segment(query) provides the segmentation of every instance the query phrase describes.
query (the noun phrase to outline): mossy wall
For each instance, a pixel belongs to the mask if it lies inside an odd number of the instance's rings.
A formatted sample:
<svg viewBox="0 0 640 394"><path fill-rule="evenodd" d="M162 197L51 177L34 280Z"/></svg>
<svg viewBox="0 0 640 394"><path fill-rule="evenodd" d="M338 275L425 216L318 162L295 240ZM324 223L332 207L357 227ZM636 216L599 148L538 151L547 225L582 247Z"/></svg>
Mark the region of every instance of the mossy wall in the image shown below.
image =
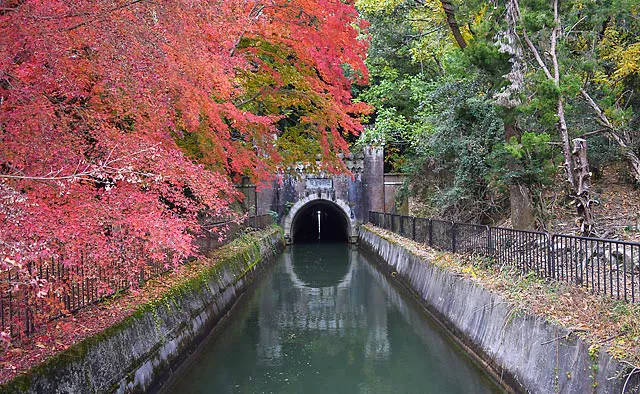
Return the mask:
<svg viewBox="0 0 640 394"><path fill-rule="evenodd" d="M432 264L367 225L360 227L359 245L363 251L374 256L375 260L393 279L406 288L449 330L461 345L474 354L492 371L495 378L514 391L546 394L551 393L622 393L637 392L640 382L636 373L627 380L633 368L614 359L603 350L589 350L589 345L566 329L543 318L521 311L516 311L503 297L484 288L471 280Z"/></svg>
<svg viewBox="0 0 640 394"><path fill-rule="evenodd" d="M88 338L0 387L1 393L133 393L154 390L173 368L186 358L190 352L211 330L263 268L267 266L284 249L284 241L281 229L274 228L250 236L246 236L223 247L220 260L203 274L187 277L177 286L170 289L160 298L141 306L128 318L98 334Z"/></svg>

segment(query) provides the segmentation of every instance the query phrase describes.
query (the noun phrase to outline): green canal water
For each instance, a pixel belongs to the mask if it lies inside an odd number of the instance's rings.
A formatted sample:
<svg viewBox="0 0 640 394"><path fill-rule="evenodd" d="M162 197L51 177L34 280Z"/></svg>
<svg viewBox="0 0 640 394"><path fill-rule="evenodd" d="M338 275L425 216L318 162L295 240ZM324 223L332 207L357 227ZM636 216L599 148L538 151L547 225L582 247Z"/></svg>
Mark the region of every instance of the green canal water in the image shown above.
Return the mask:
<svg viewBox="0 0 640 394"><path fill-rule="evenodd" d="M294 393L298 394L371 393L452 393L494 393L502 391L424 315L416 304L398 291L355 247L345 244L300 244L288 248L275 265L235 313L232 319L224 329L201 347L180 377L164 391L174 393Z"/></svg>

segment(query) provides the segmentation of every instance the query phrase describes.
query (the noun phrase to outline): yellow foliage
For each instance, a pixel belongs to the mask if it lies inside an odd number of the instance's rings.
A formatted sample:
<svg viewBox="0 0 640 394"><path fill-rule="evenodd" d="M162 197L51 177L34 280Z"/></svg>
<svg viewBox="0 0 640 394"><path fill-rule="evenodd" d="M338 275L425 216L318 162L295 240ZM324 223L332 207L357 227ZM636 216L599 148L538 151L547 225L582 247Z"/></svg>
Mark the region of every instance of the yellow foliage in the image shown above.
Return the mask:
<svg viewBox="0 0 640 394"><path fill-rule="evenodd" d="M472 278L476 278L478 275L478 273L474 266L468 265L463 267L462 267L461 271L462 273L470 275Z"/></svg>
<svg viewBox="0 0 640 394"><path fill-rule="evenodd" d="M361 10L367 12L385 12L390 13L395 8L403 2L403 0L356 0L356 7Z"/></svg>
<svg viewBox="0 0 640 394"><path fill-rule="evenodd" d="M619 32L614 26L606 28L604 38L600 44L600 48L603 59L615 63L615 71L609 76L603 73L598 73L595 77L595 81L602 84L607 84L611 86L617 86L626 78L634 76L640 76L640 42L636 42L629 44L627 42L627 37Z"/></svg>

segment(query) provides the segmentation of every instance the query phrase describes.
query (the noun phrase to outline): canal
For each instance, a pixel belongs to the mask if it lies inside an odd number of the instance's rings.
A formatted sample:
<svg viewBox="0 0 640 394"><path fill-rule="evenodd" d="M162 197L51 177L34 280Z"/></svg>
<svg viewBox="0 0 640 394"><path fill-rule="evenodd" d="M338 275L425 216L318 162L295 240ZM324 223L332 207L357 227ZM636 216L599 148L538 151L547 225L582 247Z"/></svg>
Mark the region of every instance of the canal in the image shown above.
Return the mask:
<svg viewBox="0 0 640 394"><path fill-rule="evenodd" d="M279 260L235 312L232 318L221 331L204 343L184 368L184 373L163 391L173 393L391 393L397 394L410 393L493 393L502 391L465 354L460 351L420 309L414 301L405 297L354 246L346 244L294 244L280 256Z"/></svg>

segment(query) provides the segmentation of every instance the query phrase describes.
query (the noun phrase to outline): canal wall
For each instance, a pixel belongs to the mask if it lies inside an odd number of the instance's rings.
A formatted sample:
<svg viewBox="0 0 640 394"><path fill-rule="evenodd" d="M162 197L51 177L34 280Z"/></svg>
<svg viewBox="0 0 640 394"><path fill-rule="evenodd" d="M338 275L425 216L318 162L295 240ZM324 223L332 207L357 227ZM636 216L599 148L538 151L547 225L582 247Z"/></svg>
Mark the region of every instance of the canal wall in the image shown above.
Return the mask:
<svg viewBox="0 0 640 394"><path fill-rule="evenodd" d="M130 316L112 327L77 344L0 387L1 393L139 393L153 391L170 375L170 371L180 365L221 319L262 269L267 267L284 248L284 238L280 228L272 228L253 236L246 236L223 247L222 258L202 274L187 278L178 286L170 289L159 299L141 306Z"/></svg>
<svg viewBox="0 0 640 394"><path fill-rule="evenodd" d="M362 250L376 258L376 262L395 280L416 297L422 304L452 335L456 342L476 357L505 386L516 392L546 393L622 393L626 383L626 393L636 392L640 382L636 373L626 382L632 368L615 360L603 350L589 350L589 345L566 329L548 321L544 318L525 313L514 313L512 306L503 297L484 288L470 280L430 263L369 226L361 226L358 242Z"/></svg>

